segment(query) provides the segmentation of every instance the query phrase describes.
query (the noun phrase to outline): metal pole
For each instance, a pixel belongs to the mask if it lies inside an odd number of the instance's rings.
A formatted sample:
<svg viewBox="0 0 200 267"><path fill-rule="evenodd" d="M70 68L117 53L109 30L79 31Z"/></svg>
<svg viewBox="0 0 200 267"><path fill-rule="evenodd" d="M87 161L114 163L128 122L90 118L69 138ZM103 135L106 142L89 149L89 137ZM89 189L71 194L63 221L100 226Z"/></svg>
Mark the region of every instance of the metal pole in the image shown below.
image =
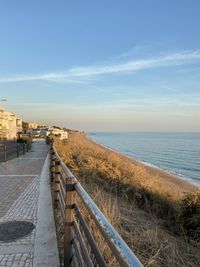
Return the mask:
<svg viewBox="0 0 200 267"><path fill-rule="evenodd" d="M6 163L7 159L7 145L4 145L4 160Z"/></svg>
<svg viewBox="0 0 200 267"><path fill-rule="evenodd" d="M25 143L23 143L23 154L25 154Z"/></svg>
<svg viewBox="0 0 200 267"><path fill-rule="evenodd" d="M19 144L17 144L17 157L19 157Z"/></svg>
<svg viewBox="0 0 200 267"><path fill-rule="evenodd" d="M64 239L64 267L68 267L71 266L73 254L72 251L73 231L73 217L74 219L73 212L74 196L75 190L74 192L75 179L71 178L66 178L66 192L65 205L66 203L65 212L65 220Z"/></svg>
<svg viewBox="0 0 200 267"><path fill-rule="evenodd" d="M31 150L31 141L28 142L29 150Z"/></svg>
<svg viewBox="0 0 200 267"><path fill-rule="evenodd" d="M29 151L28 142L26 143L27 149L27 153Z"/></svg>

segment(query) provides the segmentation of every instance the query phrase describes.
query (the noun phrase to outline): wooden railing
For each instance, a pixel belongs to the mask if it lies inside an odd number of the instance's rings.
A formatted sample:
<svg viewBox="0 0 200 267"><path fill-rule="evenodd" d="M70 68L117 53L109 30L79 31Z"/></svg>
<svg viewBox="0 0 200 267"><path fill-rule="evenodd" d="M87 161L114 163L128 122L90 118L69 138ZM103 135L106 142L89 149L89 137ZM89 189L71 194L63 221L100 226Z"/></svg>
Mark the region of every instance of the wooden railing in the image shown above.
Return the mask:
<svg viewBox="0 0 200 267"><path fill-rule="evenodd" d="M97 231L99 231L105 242L109 247L115 259L119 266L130 266L139 267L143 266L121 237L113 227L107 220L104 215L97 206L82 186L77 180L62 160L60 156L51 143L50 148L50 174L53 190L53 201L55 206L60 209L64 223L64 267L71 266L73 261L73 266L101 266L103 267L108 265L98 246L93 234L94 230L92 231L88 225L81 211L80 204L84 206L95 225Z"/></svg>
<svg viewBox="0 0 200 267"><path fill-rule="evenodd" d="M25 143L18 143L13 141L8 142L4 141L5 142L0 142L0 161L6 161L13 158L18 157L21 155L23 155L31 149L31 142Z"/></svg>

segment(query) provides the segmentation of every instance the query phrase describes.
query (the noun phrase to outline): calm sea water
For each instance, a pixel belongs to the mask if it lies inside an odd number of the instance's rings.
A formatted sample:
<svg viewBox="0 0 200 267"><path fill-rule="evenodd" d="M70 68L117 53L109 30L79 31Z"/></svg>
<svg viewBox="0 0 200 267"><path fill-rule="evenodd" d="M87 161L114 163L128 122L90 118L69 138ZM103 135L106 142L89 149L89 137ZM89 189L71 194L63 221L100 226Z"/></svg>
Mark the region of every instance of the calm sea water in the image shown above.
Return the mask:
<svg viewBox="0 0 200 267"><path fill-rule="evenodd" d="M90 133L90 138L96 142L118 151L124 154L134 158L148 165L152 165L159 168L166 170L183 178L189 180L195 184L200 185L200 133L140 133L136 132L122 133L104 133Z"/></svg>

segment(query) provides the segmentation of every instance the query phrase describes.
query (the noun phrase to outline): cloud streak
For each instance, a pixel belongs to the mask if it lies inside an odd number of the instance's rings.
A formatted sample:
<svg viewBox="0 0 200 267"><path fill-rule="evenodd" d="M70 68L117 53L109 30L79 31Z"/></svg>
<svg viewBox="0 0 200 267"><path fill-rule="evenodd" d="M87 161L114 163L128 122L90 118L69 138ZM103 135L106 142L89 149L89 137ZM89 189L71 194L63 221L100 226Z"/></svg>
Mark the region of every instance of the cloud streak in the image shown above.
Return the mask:
<svg viewBox="0 0 200 267"><path fill-rule="evenodd" d="M200 61L200 53L199 49L194 51L184 51L176 53L169 54L147 59L135 60L131 60L121 63L116 64L96 65L80 67L75 67L68 70L64 72L56 72L41 74L33 75L35 74L25 75L16 75L4 77L0 77L0 83L24 82L29 81L46 81L50 82L73 83L82 83L90 81L100 76L105 75L120 74L125 74L134 73L143 70L157 68L191 64L192 63L196 63Z"/></svg>

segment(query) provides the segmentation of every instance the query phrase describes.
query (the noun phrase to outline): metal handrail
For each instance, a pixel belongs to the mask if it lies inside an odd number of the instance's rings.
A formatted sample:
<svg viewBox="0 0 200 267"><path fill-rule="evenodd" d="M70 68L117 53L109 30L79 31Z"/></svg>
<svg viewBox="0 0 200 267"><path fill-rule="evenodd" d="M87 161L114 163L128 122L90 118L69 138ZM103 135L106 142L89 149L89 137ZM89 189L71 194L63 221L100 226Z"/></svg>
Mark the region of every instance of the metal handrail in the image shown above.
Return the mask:
<svg viewBox="0 0 200 267"><path fill-rule="evenodd" d="M85 258L86 262L90 262L90 267L92 263L92 259L88 259L89 253L83 247L84 239L87 239L88 244L90 244L91 249L98 265L99 266L106 266L106 263L95 241L89 228L85 222L78 205L75 200L76 193L87 210L90 216L106 242L118 262L120 266L133 267L141 267L143 266L136 256L133 252L114 228L108 221L89 195L65 164L53 145L52 143L51 148L51 156L50 158L51 162L50 167L51 179L54 189L54 201L59 203L63 215L63 211L65 219L64 253L64 267L72 266L71 265L72 258L77 256L75 261L82 265ZM65 182L66 193L63 197L63 189L59 186L60 180L59 175L61 169L66 175ZM81 227L85 238L81 238ZM63 207L63 199L65 196L65 207ZM75 222L78 218L79 223ZM77 243L78 240L79 246Z"/></svg>
<svg viewBox="0 0 200 267"><path fill-rule="evenodd" d="M18 157L23 154L24 154L30 150L31 148L31 143L29 143L29 142L25 144L26 143L19 144L21 143L14 143L14 145L12 144L6 143L8 142L2 142L4 143L0 143L0 153L1 155L0 160L2 160L6 162L9 159L14 157Z"/></svg>

